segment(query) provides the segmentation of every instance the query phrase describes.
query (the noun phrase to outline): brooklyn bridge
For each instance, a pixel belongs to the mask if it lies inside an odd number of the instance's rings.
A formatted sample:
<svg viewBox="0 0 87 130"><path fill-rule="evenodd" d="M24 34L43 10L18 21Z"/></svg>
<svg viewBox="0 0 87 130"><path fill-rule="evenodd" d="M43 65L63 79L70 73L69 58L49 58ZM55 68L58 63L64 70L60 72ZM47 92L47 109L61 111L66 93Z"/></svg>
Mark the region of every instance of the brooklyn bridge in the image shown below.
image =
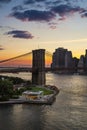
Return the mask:
<svg viewBox="0 0 87 130"><path fill-rule="evenodd" d="M56 71L61 72L61 70L67 72L67 70L71 72L76 70L78 69L77 68L73 68L69 67L67 68L63 67L59 68L58 67L56 68L52 68L51 66L52 54L44 49L36 49L38 50L34 50L31 52L24 54L14 57L3 60L0 61L0 72L9 72L13 73L18 72L31 72L32 74L32 83L35 84L45 84L45 72L50 71ZM79 69L81 69L81 70L85 68L78 68ZM49 62L49 58L50 60L50 64L48 64Z"/></svg>
<svg viewBox="0 0 87 130"><path fill-rule="evenodd" d="M35 63L37 67L35 68L38 68L41 62L41 64L44 64L44 68L43 66L44 71L50 71L51 69L50 65L51 67L52 54L44 49L36 49L38 50L34 50L30 52L20 55L10 58L6 59L0 61L0 72L7 72L5 71L10 72L10 71L15 72L30 71L30 72L34 71L34 65Z"/></svg>
<svg viewBox="0 0 87 130"><path fill-rule="evenodd" d="M45 84L45 71L47 71L51 69L50 67L46 68L45 66L46 64L45 65L46 61L45 60L47 56L50 57L52 57L51 53L50 53L46 51L44 50L46 49L37 49L39 50L34 50L31 52L21 55L14 57L4 60L0 61L0 72L9 72L13 73L18 72L29 72L29 70L32 74L32 83L34 84L38 84L42 85Z"/></svg>

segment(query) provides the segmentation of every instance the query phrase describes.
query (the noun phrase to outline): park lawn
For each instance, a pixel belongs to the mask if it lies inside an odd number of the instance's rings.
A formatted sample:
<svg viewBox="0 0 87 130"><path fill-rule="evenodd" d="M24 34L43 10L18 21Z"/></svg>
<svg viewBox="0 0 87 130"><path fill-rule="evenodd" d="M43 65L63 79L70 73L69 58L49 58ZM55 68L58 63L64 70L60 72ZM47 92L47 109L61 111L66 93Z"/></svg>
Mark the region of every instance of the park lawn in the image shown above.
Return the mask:
<svg viewBox="0 0 87 130"><path fill-rule="evenodd" d="M48 95L53 94L53 91L45 88L43 87L31 87L31 90L35 92L42 91L43 91L44 96L45 95Z"/></svg>

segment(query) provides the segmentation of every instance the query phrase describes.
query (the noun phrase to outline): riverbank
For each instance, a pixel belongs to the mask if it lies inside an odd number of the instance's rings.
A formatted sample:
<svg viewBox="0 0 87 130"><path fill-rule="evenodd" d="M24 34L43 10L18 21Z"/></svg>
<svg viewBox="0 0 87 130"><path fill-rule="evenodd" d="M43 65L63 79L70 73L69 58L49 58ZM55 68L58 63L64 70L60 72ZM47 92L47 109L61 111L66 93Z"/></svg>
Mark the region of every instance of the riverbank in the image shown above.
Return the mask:
<svg viewBox="0 0 87 130"><path fill-rule="evenodd" d="M8 105L13 104L34 104L41 105L45 104L46 105L50 105L54 102L55 98L56 97L50 97L50 99L48 100L42 100L44 101L40 100L32 100L26 101L28 100L20 100L16 99L16 100L13 99L8 101L0 102L0 105L3 105L10 104Z"/></svg>
<svg viewBox="0 0 87 130"><path fill-rule="evenodd" d="M55 86L48 85L50 86L46 86L48 90L49 89L53 91L53 94L42 96L44 97L40 99L30 100L26 100L21 98L21 95L19 99L11 99L8 101L6 101L0 102L0 105L11 104L31 104L44 105L42 104L48 105L52 105L55 100L56 100L56 96L59 92L59 89Z"/></svg>

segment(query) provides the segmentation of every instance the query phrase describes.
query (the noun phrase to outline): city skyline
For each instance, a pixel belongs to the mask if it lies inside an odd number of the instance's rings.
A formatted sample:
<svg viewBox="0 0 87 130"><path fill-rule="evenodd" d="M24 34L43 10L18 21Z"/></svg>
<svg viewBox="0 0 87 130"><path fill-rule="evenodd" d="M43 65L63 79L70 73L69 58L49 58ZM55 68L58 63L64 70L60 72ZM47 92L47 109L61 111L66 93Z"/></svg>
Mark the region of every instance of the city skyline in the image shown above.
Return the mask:
<svg viewBox="0 0 87 130"><path fill-rule="evenodd" d="M74 57L72 55L72 51L67 49L68 48L59 47L58 49L57 47L53 53L51 53L45 49L40 49L32 50L31 52L16 56L17 57L13 57L3 60L0 61L0 65L1 67L5 66L4 67L8 66L9 67L13 66L17 67L17 66L21 67L23 66L28 67L32 65L33 59L32 60L33 55L33 51L34 51L44 50L45 52L44 54L45 58L44 56L45 60L45 66L49 66L52 67L54 66L54 68L57 67L67 67L65 68L69 67L73 67L71 66L78 63L76 62L79 62L81 59L81 62L84 62L83 64L85 65L86 62L87 65L87 50L86 48L84 56L83 53L82 55L81 53L80 58ZM72 63L72 59L73 61L75 63ZM55 66L56 64L58 66ZM55 65L53 65L54 63ZM85 59L85 62L84 61Z"/></svg>
<svg viewBox="0 0 87 130"><path fill-rule="evenodd" d="M86 27L87 21L87 1L85 0L53 0L55 1L49 0L15 0L15 2L12 0L1 0L0 3L0 12L1 10L0 19L0 60L13 57L19 55L26 53L39 48L43 48L52 53L54 52L56 48L62 47L67 48L67 49L72 51L73 57L75 56L79 58L82 54L84 55L87 48L87 37L86 39L87 31L87 25Z"/></svg>

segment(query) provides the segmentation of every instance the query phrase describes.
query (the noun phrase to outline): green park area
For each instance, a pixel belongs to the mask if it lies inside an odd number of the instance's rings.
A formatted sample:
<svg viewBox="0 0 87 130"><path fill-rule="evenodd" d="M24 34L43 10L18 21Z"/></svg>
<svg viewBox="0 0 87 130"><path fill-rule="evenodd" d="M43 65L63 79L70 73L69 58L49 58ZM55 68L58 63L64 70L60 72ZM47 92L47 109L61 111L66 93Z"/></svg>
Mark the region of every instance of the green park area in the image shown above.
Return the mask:
<svg viewBox="0 0 87 130"><path fill-rule="evenodd" d="M45 95L48 95L53 94L53 91L44 87L33 86L35 87L31 87L31 91L35 92L42 91L43 91L44 96Z"/></svg>
<svg viewBox="0 0 87 130"><path fill-rule="evenodd" d="M23 79L15 77L4 77L0 76L0 101L8 101L10 99L15 99L20 97L18 96L21 96L24 91L30 91L34 92L43 91L43 95L48 95L53 94L53 91L45 87L34 86L29 82L31 81L24 81ZM17 86L19 83L19 87L18 88L14 88L14 87L17 83ZM25 84L21 87L20 87L22 83L23 84Z"/></svg>

